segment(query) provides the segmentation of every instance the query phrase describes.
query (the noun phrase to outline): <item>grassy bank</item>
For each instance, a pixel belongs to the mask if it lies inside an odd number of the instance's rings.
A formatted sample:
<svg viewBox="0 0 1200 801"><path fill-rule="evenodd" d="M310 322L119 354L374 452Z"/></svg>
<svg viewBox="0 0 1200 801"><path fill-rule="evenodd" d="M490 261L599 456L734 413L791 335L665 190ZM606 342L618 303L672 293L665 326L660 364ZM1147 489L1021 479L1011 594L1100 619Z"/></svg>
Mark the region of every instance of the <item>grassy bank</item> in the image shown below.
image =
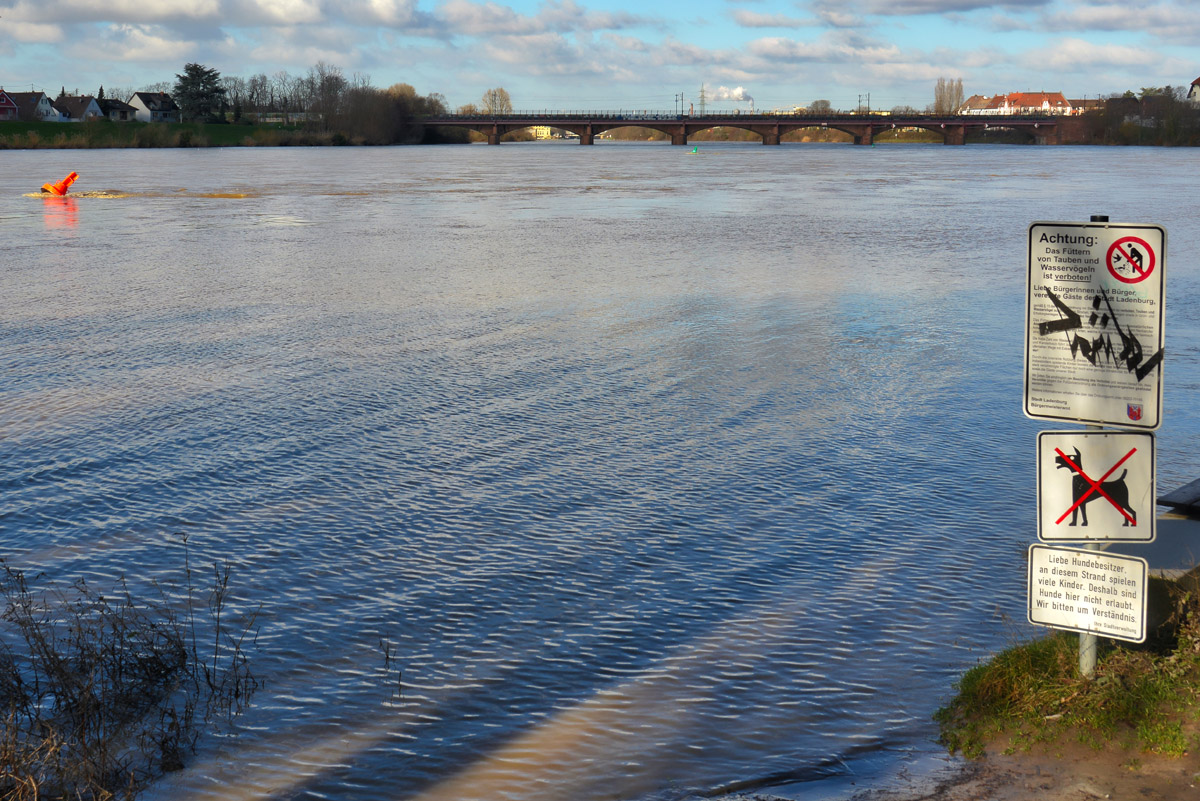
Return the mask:
<svg viewBox="0 0 1200 801"><path fill-rule="evenodd" d="M1190 592L1177 585L1157 581L1164 621L1144 645L1126 645L1102 638L1095 675L1087 680L1078 673L1078 635L1061 632L1018 644L966 672L957 685L957 695L935 715L945 746L970 758L981 756L990 744L1001 742L1011 751L1071 738L1097 749L1115 745L1134 753L1150 753L1179 757L1200 748L1200 601L1193 586Z"/></svg>
<svg viewBox="0 0 1200 801"><path fill-rule="evenodd" d="M353 145L361 143L341 133L313 131L298 125L268 124L237 124L113 122L106 119L79 123L0 121L0 149L51 149L58 148L83 149L161 147L303 146Z"/></svg>

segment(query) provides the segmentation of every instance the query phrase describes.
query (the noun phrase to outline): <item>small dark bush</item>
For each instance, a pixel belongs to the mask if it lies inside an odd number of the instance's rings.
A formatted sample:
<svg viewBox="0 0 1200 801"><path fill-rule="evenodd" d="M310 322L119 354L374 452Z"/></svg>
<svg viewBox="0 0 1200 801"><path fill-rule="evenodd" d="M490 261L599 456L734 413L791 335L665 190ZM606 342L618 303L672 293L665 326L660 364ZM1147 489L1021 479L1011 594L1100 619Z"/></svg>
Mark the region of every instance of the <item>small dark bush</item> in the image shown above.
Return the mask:
<svg viewBox="0 0 1200 801"><path fill-rule="evenodd" d="M68 590L36 591L24 574L0 559L0 766L0 797L7 800L66 799L85 801L131 798L162 773L182 768L185 755L194 751L204 726L231 719L245 707L258 684L249 671L244 648L254 622L253 614L239 631L230 632L226 606L229 566L216 567L208 601L198 611L185 555L185 589L173 594L159 587L157 597L147 600L132 597L123 579L105 594L80 579Z"/></svg>

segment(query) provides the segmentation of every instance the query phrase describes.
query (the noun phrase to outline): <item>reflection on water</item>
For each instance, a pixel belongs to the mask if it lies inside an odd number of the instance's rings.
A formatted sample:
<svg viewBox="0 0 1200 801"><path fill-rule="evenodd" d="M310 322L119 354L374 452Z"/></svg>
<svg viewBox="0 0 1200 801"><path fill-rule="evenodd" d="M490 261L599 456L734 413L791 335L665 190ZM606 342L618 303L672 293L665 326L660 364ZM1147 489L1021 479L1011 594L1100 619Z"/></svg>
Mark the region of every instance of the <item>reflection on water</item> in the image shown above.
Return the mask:
<svg viewBox="0 0 1200 801"><path fill-rule="evenodd" d="M76 200L72 197L46 194L42 196L45 225L47 229L57 229L61 228L72 229L78 225L78 209Z"/></svg>
<svg viewBox="0 0 1200 801"><path fill-rule="evenodd" d="M1171 302L1196 288L1189 210L1167 200L1188 174L1180 151L973 147L712 147L699 159L667 147L639 146L84 152L70 155L82 192L56 205L20 195L0 198L0 219L12 233L0 276L0 484L0 547L19 566L65 580L170 579L181 569L180 533L187 533L195 560L233 563L234 614L263 606L255 667L266 684L236 730L210 739L188 769L162 783L161 798L661 799L777 785L806 796L834 792L846 776L863 785L936 751L930 716L960 671L1003 642L1024 614L1024 550L1033 537L1033 424L1019 416L1025 236L1032 219L1085 219L1092 213L1164 223L1171 232L1166 426L1159 439L1161 485L1194 479L1187 443L1200 428L1191 397L1200 365L1170 338L1197 334L1195 308ZM57 153L12 153L13 185L32 186L63 168ZM384 670L380 638L396 643L403 680L398 700ZM1104 188L1125 175L1117 200Z"/></svg>

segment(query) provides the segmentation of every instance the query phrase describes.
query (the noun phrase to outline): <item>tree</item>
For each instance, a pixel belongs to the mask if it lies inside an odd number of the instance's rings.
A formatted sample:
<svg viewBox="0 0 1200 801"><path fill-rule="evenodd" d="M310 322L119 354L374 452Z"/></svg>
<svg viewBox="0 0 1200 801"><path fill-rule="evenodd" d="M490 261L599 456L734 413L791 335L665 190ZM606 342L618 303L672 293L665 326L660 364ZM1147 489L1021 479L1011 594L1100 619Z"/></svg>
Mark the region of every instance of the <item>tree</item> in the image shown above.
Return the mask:
<svg viewBox="0 0 1200 801"><path fill-rule="evenodd" d="M305 80L307 93L309 98L309 111L315 114L320 128L327 131L339 127L343 101L351 84L344 76L340 67L326 63L322 60L310 68Z"/></svg>
<svg viewBox="0 0 1200 801"><path fill-rule="evenodd" d="M183 74L177 74L172 96L181 113L181 118L185 121L194 121L213 117L222 106L226 90L222 87L219 71L194 63L189 63L185 65Z"/></svg>
<svg viewBox="0 0 1200 801"><path fill-rule="evenodd" d="M937 114L952 114L957 112L964 102L964 96L961 78L956 79L938 78L935 88L935 97L933 111Z"/></svg>
<svg viewBox="0 0 1200 801"><path fill-rule="evenodd" d="M823 99L819 99L813 101L808 108L808 113L823 114L827 114L832 111L832 107L830 101Z"/></svg>
<svg viewBox="0 0 1200 801"><path fill-rule="evenodd" d="M498 115L511 114L513 110L511 99L509 94L504 88L498 87L486 91L483 95L482 100L482 110L484 114L493 115Z"/></svg>

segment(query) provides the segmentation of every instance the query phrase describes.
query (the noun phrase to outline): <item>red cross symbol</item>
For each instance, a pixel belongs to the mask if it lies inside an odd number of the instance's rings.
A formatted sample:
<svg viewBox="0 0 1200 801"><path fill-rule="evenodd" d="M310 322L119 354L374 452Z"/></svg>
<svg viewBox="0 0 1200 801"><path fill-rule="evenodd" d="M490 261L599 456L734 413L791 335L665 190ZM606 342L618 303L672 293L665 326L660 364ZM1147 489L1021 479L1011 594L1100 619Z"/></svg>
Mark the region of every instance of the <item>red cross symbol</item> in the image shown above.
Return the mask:
<svg viewBox="0 0 1200 801"><path fill-rule="evenodd" d="M1062 523L1071 513L1084 504L1093 492L1097 492L1112 504L1132 525L1136 526L1136 519L1132 516L1102 488L1102 484L1110 475L1136 452L1138 448L1133 448L1118 461L1098 480L1093 480L1069 457L1059 448L1055 448L1055 452L1067 463L1074 472L1089 484L1089 489L1080 495L1071 506L1055 521L1056 525Z"/></svg>

